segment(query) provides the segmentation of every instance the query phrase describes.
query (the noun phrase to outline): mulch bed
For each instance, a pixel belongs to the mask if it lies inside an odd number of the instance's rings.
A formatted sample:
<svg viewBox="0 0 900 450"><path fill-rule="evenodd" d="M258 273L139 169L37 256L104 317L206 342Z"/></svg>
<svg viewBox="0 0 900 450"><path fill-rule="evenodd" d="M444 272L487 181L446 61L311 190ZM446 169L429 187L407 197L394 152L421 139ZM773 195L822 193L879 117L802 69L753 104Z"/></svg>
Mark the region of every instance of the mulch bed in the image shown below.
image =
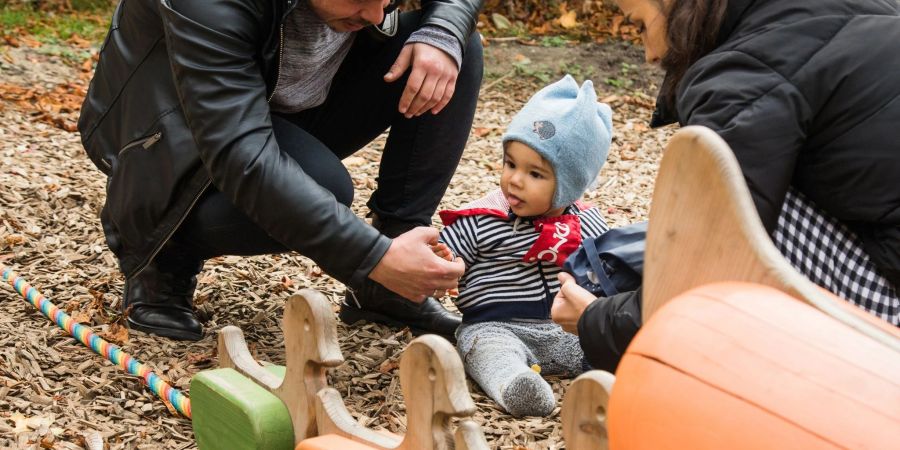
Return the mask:
<svg viewBox="0 0 900 450"><path fill-rule="evenodd" d="M118 308L124 283L112 254L106 248L98 217L103 202L105 177L85 158L77 132L68 131L78 114L68 106L47 106L46 96L55 92L76 93L87 85L83 68L27 48L0 47L0 84L16 87L17 96L0 102L0 265L10 266L60 307L141 361L188 395L190 378L199 371L216 367L216 331L227 325L240 325L257 360L283 364L283 340L279 325L285 298L305 287L316 288L337 306L345 289L305 257L295 254L252 257L222 257L209 261L200 276L196 304L207 334L197 343L175 342L124 329ZM0 448L111 449L138 448L195 449L190 420L176 416L139 381L81 345L8 288L0 288ZM646 125L652 106L651 92L615 92L598 83L600 97L613 104L617 136L597 187L586 199L602 208L612 226L646 219L661 149L673 130L650 131ZM371 324L351 327L339 324L340 345L346 361L330 373L330 383L343 395L349 410L365 426L404 433L405 413L398 381L398 357L411 338L410 332ZM485 81L471 140L441 208L455 208L497 187L500 166L500 136L512 116L538 85L533 79L509 77L498 82ZM501 411L470 379L470 390L478 408L475 417L494 449L563 449L558 408L550 417L515 419ZM353 210L364 217L366 199L374 186L383 137L347 160L357 192ZM571 380L549 379L560 399ZM29 97L36 106L42 98L44 110L29 109Z"/></svg>

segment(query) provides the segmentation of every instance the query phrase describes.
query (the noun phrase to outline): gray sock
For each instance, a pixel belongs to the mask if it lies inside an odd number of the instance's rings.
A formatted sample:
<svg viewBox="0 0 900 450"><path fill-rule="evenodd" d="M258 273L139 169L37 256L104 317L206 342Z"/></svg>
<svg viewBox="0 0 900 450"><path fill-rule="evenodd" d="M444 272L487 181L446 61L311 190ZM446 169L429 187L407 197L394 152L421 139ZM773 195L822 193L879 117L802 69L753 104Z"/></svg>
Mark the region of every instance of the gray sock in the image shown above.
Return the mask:
<svg viewBox="0 0 900 450"><path fill-rule="evenodd" d="M502 406L512 415L516 417L529 416L537 416L544 417L551 414L556 405L556 400L551 386L537 373L530 369L516 375L502 391L502 398L498 399Z"/></svg>
<svg viewBox="0 0 900 450"><path fill-rule="evenodd" d="M521 328L534 332L530 323L526 328L496 322L484 322L462 326L458 332L458 346L467 372L492 399L513 416L545 416L550 414L556 406L556 401L551 387L540 375L529 367L529 363L538 362L533 353L515 333Z"/></svg>

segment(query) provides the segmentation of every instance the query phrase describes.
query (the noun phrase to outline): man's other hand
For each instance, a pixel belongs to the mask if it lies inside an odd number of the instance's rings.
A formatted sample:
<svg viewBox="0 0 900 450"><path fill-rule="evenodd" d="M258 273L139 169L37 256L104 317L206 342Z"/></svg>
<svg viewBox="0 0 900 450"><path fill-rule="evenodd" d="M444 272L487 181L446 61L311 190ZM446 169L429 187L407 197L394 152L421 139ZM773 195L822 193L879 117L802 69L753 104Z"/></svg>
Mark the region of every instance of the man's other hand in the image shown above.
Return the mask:
<svg viewBox="0 0 900 450"><path fill-rule="evenodd" d="M411 65L412 69L397 109L409 119L429 111L433 114L439 113L449 102L453 95L459 70L453 58L442 50L424 43L412 43L404 46L395 62L384 77L385 82L393 82L399 79Z"/></svg>

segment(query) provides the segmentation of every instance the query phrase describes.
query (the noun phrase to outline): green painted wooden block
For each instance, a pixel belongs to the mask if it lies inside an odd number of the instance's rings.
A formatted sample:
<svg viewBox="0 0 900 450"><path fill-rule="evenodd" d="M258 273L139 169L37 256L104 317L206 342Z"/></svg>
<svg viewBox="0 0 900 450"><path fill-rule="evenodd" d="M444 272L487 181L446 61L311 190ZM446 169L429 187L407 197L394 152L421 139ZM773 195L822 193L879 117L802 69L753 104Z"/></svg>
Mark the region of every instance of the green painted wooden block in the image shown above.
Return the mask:
<svg viewBox="0 0 900 450"><path fill-rule="evenodd" d="M279 398L231 368L203 371L192 378L190 392L193 428L198 447L203 450L290 450L294 448L292 422L287 408ZM285 369L283 366L269 366L265 369L283 378Z"/></svg>

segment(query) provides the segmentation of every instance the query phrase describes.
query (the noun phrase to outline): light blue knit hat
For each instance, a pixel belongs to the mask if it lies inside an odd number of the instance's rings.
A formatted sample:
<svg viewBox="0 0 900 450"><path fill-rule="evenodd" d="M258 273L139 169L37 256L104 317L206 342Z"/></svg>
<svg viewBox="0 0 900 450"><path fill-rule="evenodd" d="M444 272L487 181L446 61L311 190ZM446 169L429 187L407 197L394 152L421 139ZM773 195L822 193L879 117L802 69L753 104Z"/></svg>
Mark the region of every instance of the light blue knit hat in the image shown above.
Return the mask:
<svg viewBox="0 0 900 450"><path fill-rule="evenodd" d="M551 208L558 208L570 205L580 198L595 180L608 155L612 135L611 108L606 104L598 103L592 82L588 79L580 87L569 74L560 80L543 88L534 95L511 121L503 138L504 145L511 140L522 142L536 151L552 165L556 178L556 188Z"/></svg>

